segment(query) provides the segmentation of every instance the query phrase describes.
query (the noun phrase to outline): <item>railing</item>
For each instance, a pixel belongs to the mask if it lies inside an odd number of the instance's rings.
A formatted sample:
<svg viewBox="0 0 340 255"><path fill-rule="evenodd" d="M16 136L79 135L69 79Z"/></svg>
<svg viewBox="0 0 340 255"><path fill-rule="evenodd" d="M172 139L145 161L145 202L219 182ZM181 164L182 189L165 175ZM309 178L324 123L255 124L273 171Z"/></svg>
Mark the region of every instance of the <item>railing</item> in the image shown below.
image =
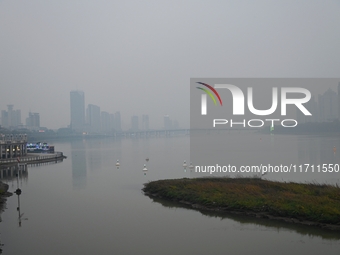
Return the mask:
<svg viewBox="0 0 340 255"><path fill-rule="evenodd" d="M10 145L11 144L18 144L27 143L27 141L25 140L5 140L7 141L0 140L0 144Z"/></svg>
<svg viewBox="0 0 340 255"><path fill-rule="evenodd" d="M56 152L52 154L41 155L43 154L38 154L36 155L30 154L27 156L15 158L5 159L1 159L0 162L0 166L1 164L16 163L25 163L43 161L52 160L60 158L63 158L64 156L62 152ZM19 162L18 160L19 158Z"/></svg>
<svg viewBox="0 0 340 255"><path fill-rule="evenodd" d="M14 142L18 143L27 142L27 135L25 134L0 134L0 143L6 143L10 141L10 142Z"/></svg>

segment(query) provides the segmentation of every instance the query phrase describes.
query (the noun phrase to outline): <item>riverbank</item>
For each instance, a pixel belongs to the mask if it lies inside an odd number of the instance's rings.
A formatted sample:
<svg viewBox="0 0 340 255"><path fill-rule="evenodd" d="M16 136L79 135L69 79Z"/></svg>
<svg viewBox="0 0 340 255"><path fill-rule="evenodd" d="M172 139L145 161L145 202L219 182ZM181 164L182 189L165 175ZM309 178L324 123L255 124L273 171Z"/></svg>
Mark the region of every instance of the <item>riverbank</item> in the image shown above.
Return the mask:
<svg viewBox="0 0 340 255"><path fill-rule="evenodd" d="M280 220L307 225L311 225L334 230L340 230L340 188L335 186L315 184L284 183L252 178L203 178L191 179L183 178L185 179L162 180L146 183L143 190L146 195L159 197L164 199L176 201L183 204L188 205L195 209L234 213L247 215L256 217Z"/></svg>

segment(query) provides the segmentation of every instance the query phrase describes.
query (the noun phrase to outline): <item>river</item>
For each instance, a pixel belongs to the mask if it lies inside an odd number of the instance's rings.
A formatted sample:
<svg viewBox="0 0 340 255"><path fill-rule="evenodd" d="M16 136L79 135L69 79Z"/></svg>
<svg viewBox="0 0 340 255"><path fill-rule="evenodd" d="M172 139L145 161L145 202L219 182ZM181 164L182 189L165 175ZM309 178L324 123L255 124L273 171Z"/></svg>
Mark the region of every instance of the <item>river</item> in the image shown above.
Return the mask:
<svg viewBox="0 0 340 255"><path fill-rule="evenodd" d="M201 175L182 167L185 159L189 165L190 159L190 136L173 137L128 138L122 139L94 139L58 142L53 142L57 152L61 151L68 157L62 162L28 167L27 175L20 178L19 183L21 189L20 202L21 225L18 218L18 200L16 194L7 199L7 208L1 215L0 232L3 254L59 254L83 255L88 254L269 254L340 254L340 233L308 226L298 225L277 221L199 211L184 207L172 202L150 198L141 191L145 182L162 179L194 177ZM266 162L270 157L271 163L302 164L307 163L314 164L325 163L340 164L340 138L336 136L306 136L243 134L233 133L230 138L229 160L244 161L246 156L239 153L240 148L247 148L253 151L255 162ZM267 173L263 178L284 181L312 182L334 184L340 184L340 173L297 173L286 174ZM11 193L17 188L17 179L8 178L3 181L9 184ZM147 168L146 175L142 172L145 163ZM119 169L115 164L118 159L120 163ZM333 153L333 146L339 149Z"/></svg>

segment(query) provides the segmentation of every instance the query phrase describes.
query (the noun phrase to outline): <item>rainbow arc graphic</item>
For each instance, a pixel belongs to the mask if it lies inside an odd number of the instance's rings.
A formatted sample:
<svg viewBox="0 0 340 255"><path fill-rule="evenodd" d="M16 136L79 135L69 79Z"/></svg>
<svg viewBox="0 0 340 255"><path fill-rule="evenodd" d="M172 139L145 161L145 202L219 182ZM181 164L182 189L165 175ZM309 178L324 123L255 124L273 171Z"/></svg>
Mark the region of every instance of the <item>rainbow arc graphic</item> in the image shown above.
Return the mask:
<svg viewBox="0 0 340 255"><path fill-rule="evenodd" d="M215 97L216 96L219 101L219 102L222 107L222 101L219 94L218 93L211 85L205 83L199 82L197 82L197 83L202 85L208 88L208 89L200 87L195 87L198 89L202 90L207 94L202 94L201 101L201 113L202 115L206 115L207 113L207 96L208 94L216 106L217 104L217 102ZM213 95L214 92L215 96Z"/></svg>

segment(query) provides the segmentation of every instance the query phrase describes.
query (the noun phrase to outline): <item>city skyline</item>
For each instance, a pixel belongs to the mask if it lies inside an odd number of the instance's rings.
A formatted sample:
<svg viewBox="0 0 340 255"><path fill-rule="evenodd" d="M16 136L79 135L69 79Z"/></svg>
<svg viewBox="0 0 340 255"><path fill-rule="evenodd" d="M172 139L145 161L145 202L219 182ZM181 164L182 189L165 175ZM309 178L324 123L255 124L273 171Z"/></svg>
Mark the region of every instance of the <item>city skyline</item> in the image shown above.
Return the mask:
<svg viewBox="0 0 340 255"><path fill-rule="evenodd" d="M78 90L70 91L70 124L65 127L61 127L54 129L65 128L69 128L76 131L91 133L105 133L111 130L122 131L137 131L153 129L178 129L180 125L177 119L172 119L168 114L164 114L161 118L162 125L156 127L150 126L149 115L144 113L140 115L134 114L130 116L125 116L125 122L122 127L121 113L118 111L111 113L101 110L100 106L89 103L85 105L85 92ZM299 110L296 112L299 123L312 122L329 122L337 119L340 120L340 81L335 90L328 88L322 94L312 95L310 101L306 103L306 107L312 112L312 116L302 116ZM1 114L0 123L2 127L10 127L5 123L10 123L9 119L13 119L17 124L21 118L21 109L13 110L14 105L7 105L7 110L1 110ZM25 127L32 130L36 130L40 127L50 129L49 127L40 126L40 113L34 113L30 111L26 120L25 125L21 122L16 126ZM74 114L74 120L71 119Z"/></svg>
<svg viewBox="0 0 340 255"><path fill-rule="evenodd" d="M147 114L142 114L140 120L138 115L131 115L131 122L126 123L122 129L122 121L120 112L110 113L101 110L100 106L89 103L90 104L85 105L85 93L79 90L75 90L70 92L70 124L66 127L62 127L56 128L69 128L74 131L89 133L106 133L114 130L118 132L131 130L136 131L155 129L170 129L164 121L163 126L157 128L153 127L150 128L149 115ZM36 131L43 128L51 129L48 127L44 127L40 125L40 114L38 113L29 112L28 116L24 125L21 119L21 109L13 110L14 105L7 105L7 110L1 110L0 126L7 128L12 128L16 129L21 128L25 128ZM179 127L178 120L173 121L177 124L173 127L178 128Z"/></svg>
<svg viewBox="0 0 340 255"><path fill-rule="evenodd" d="M151 5L140 2L112 2L100 1L95 4L87 1L81 3L71 2L33 1L0 1L0 24L7 24L0 27L1 38L0 43L0 83L2 87L0 95L0 109L6 109L6 104L12 104L22 111L22 116L27 116L29 111L40 113L41 125L55 129L68 126L70 118L69 105L69 91L74 90L83 90L86 94L86 100L108 112L120 111L125 125L130 122L130 116L149 113L151 126L163 127L163 115L167 114L177 119L181 126L189 127L189 89L190 77L280 77L284 78L305 77L338 77L340 64L338 58L340 38L334 31L338 31L340 5L336 1L318 2L300 1L293 4L288 1L275 2L259 1L249 3L249 8L238 2L207 2L198 4L194 1L177 2L175 10L172 3L157 2ZM323 88L319 86L313 94L319 94ZM214 18L202 20L202 16L209 16ZM319 14L327 12L327 18ZM304 10L303 16L300 10Z"/></svg>
<svg viewBox="0 0 340 255"><path fill-rule="evenodd" d="M223 1L219 0L129 1L86 0L80 1L0 0L0 150L1 157L0 188L1 223L0 254L71 254L75 255L98 254L262 254L338 254L340 245L340 200L340 57L340 0L265 0Z"/></svg>

